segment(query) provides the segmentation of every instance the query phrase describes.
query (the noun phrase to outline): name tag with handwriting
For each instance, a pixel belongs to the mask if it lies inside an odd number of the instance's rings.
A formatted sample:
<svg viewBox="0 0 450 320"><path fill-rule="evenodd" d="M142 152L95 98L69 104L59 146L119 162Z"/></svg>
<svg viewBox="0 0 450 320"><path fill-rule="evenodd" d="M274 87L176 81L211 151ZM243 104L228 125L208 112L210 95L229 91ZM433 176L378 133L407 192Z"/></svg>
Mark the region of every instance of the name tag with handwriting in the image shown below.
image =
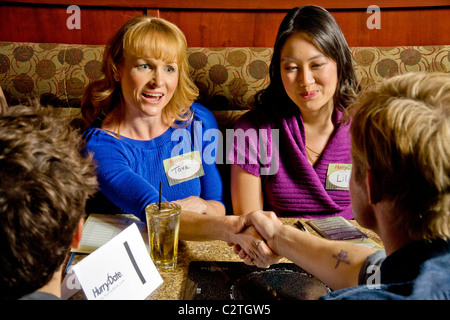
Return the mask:
<svg viewBox="0 0 450 320"><path fill-rule="evenodd" d="M163 163L167 179L170 186L190 180L199 177L203 176L204 174L200 153L198 151L194 151L189 153L184 154L171 158L165 159Z"/></svg>
<svg viewBox="0 0 450 320"><path fill-rule="evenodd" d="M326 182L326 190L349 190L349 186L352 166L351 164L329 164L328 166Z"/></svg>

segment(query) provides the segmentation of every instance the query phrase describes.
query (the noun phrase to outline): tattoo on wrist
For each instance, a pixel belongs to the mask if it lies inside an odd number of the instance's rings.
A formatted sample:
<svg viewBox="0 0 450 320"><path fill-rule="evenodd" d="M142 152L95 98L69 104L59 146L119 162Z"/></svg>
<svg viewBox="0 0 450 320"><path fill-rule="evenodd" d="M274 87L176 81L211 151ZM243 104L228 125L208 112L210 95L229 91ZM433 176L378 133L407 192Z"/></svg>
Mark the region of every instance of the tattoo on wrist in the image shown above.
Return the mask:
<svg viewBox="0 0 450 320"><path fill-rule="evenodd" d="M339 254L333 254L332 257L338 260L335 266L335 270L338 267L341 262L345 263L349 265L350 265L350 262L346 259L348 255L348 252L343 250L340 250Z"/></svg>

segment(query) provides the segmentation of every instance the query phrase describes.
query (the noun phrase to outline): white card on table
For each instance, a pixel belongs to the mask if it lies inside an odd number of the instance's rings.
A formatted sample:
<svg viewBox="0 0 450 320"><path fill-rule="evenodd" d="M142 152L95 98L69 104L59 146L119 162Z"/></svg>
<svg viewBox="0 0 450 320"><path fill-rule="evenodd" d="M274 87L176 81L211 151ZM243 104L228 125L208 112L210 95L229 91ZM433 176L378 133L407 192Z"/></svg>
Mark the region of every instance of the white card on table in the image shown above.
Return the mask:
<svg viewBox="0 0 450 320"><path fill-rule="evenodd" d="M112 239L75 265L73 269L88 300L143 300L160 285L164 282L150 257L136 224L132 224Z"/></svg>

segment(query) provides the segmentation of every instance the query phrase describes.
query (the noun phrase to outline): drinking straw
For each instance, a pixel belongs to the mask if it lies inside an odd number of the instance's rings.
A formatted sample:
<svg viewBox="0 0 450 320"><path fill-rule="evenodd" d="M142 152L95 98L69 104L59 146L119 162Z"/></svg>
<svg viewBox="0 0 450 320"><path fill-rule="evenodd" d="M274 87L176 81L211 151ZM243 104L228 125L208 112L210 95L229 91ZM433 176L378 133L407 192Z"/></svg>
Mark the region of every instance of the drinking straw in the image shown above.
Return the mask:
<svg viewBox="0 0 450 320"><path fill-rule="evenodd" d="M160 181L159 188L159 203L158 207L159 205L159 210L161 210L161 205L162 189L162 181Z"/></svg>

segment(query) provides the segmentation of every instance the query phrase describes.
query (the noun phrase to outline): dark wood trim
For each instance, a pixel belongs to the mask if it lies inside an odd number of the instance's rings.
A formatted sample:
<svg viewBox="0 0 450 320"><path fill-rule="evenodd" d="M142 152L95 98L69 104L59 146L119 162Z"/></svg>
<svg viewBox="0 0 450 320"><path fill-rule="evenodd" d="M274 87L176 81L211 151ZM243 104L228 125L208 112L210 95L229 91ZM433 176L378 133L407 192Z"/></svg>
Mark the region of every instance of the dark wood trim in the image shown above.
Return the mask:
<svg viewBox="0 0 450 320"><path fill-rule="evenodd" d="M328 9L365 9L371 5L376 5L381 8L401 8L424 7L449 7L449 0L411 0L407 1L391 0L323 0L309 1L287 0L207 0L209 1L201 0L103 0L99 1L83 0L10 0L2 1L0 3L17 3L36 4L41 5L45 4L50 5L70 5L111 7L156 8L163 9L193 9L256 10L284 10L307 4L319 5Z"/></svg>

